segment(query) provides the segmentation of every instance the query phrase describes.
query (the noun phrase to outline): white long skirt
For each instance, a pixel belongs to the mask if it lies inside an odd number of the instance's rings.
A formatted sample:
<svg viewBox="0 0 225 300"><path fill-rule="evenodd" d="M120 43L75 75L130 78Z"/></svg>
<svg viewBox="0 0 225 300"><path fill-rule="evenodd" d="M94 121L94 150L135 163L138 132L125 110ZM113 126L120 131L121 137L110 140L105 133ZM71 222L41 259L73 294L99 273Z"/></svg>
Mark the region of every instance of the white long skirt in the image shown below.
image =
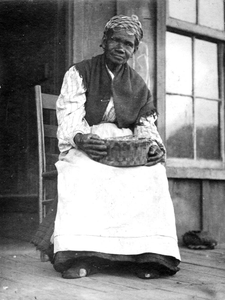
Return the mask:
<svg viewBox="0 0 225 300"><path fill-rule="evenodd" d="M145 253L153 253L171 256L180 260L180 256L177 241L174 211L172 202L168 188L168 181L166 175L165 167L161 164L149 167L144 166L124 168L108 166L94 161L84 153L76 149L71 149L65 157L56 163L58 174L58 206L54 234L54 252L63 251L93 251L111 254L133 255Z"/></svg>

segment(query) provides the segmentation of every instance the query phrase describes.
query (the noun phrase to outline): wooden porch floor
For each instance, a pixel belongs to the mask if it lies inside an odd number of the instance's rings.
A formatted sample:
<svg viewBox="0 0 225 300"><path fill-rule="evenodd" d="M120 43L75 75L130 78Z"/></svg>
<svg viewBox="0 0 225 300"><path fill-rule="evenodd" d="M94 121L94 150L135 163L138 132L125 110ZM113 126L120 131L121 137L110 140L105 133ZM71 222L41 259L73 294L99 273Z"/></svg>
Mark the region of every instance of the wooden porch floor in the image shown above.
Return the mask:
<svg viewBox="0 0 225 300"><path fill-rule="evenodd" d="M180 265L181 270L176 275L172 277L150 280L142 280L124 271L116 270L95 275L85 278L73 280L66 280L62 278L59 273L55 272L52 266L49 262L41 262L39 258L39 252L36 251L33 246L26 242L2 237L0 249L0 277L1 281L0 290L0 300L29 299L46 300L74 300L137 300L147 299L156 300L165 300L202 299L221 300L225 300L225 245L221 245L213 250L193 250L181 248L182 263Z"/></svg>

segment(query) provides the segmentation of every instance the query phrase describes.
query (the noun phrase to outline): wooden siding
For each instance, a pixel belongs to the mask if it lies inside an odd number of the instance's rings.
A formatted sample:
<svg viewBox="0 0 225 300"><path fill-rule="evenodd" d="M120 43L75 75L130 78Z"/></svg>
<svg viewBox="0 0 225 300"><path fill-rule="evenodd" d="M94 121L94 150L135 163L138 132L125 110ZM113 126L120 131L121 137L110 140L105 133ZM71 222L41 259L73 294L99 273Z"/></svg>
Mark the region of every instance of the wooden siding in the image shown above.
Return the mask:
<svg viewBox="0 0 225 300"><path fill-rule="evenodd" d="M88 0L86 1L74 1L71 8L73 12L71 19L67 21L75 25L73 27L71 30L71 37L68 37L73 40L72 49L72 57L68 58L71 64L82 60L91 58L93 56L103 53L103 51L100 47L101 41L103 34L104 27L106 23L112 16L116 14L116 0L109 0L105 1L101 0Z"/></svg>
<svg viewBox="0 0 225 300"><path fill-rule="evenodd" d="M179 179L175 180L171 179L169 181L169 187L174 206L176 221L177 232L180 242L182 239L182 235L186 232L190 230L201 230L201 181L190 180L188 181L184 179Z"/></svg>
<svg viewBox="0 0 225 300"><path fill-rule="evenodd" d="M202 221L204 230L208 230L218 241L225 241L225 229L224 231L225 225L225 181L208 180L202 182L202 201L203 205L202 209L203 209Z"/></svg>
<svg viewBox="0 0 225 300"><path fill-rule="evenodd" d="M170 192L174 205L177 230L179 241L181 241L184 233L190 230L203 230L207 231L219 242L225 242L225 220L224 216L225 208L225 182L213 180L177 179L170 178L169 181Z"/></svg>

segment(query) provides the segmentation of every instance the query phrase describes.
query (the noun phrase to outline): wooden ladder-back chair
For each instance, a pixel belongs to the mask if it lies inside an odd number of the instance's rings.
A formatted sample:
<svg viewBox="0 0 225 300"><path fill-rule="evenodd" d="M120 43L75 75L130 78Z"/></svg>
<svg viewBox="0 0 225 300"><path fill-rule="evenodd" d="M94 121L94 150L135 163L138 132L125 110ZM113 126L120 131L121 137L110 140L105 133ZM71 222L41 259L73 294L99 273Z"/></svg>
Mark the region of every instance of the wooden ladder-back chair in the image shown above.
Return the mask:
<svg viewBox="0 0 225 300"><path fill-rule="evenodd" d="M56 112L56 101L58 96L49 94L41 93L41 85L35 85L35 95L36 103L37 119L38 141L38 147L39 169L38 175L39 177L38 193L39 209L39 221L41 224L43 219L46 215L47 207L54 199L55 195L52 194L55 193L56 194L57 175L57 171L55 167L55 163L58 159L58 150L56 134L57 129Z"/></svg>

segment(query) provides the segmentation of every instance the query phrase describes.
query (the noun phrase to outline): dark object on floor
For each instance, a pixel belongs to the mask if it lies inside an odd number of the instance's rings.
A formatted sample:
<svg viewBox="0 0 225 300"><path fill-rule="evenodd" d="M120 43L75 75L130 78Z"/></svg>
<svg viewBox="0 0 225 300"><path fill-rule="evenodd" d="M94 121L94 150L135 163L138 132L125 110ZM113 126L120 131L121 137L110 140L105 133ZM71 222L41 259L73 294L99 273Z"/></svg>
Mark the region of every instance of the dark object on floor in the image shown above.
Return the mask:
<svg viewBox="0 0 225 300"><path fill-rule="evenodd" d="M81 262L74 265L70 268L62 273L62 277L65 279L75 279L85 277L98 273L98 267L93 264L85 263L86 262Z"/></svg>
<svg viewBox="0 0 225 300"><path fill-rule="evenodd" d="M183 242L188 248L192 249L197 250L214 249L217 244L217 241L211 237L207 231L188 231L190 232L186 232L183 236Z"/></svg>
<svg viewBox="0 0 225 300"><path fill-rule="evenodd" d="M150 270L140 269L136 271L136 276L142 279L157 279L161 277L161 275L159 271L155 270L149 271Z"/></svg>

